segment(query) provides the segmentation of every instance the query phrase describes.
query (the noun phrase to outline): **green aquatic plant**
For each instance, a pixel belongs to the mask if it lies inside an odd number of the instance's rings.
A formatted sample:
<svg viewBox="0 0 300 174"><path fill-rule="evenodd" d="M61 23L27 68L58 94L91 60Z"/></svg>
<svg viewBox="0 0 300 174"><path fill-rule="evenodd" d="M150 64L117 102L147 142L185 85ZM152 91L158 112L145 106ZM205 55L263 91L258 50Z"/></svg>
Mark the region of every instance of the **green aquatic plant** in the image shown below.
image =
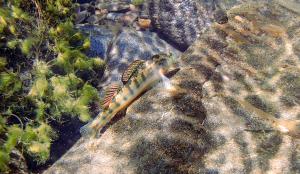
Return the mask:
<svg viewBox="0 0 300 174"><path fill-rule="evenodd" d="M133 0L131 3L136 6L141 5L144 3L144 0Z"/></svg>
<svg viewBox="0 0 300 174"><path fill-rule="evenodd" d="M90 104L96 104L99 102L97 89L89 82L95 82L96 74L101 74L105 67L105 62L98 57L92 58L87 57L84 52L90 48L90 40L83 34L76 30L73 23L74 17L73 12L77 5L70 0L49 0L45 1L33 0L16 0L0 1L0 96L1 100L0 107L0 173L6 173L10 172L9 165L11 150L18 150L27 156L31 156L39 164L44 163L49 157L51 144L59 135L51 126L53 122L62 123L62 116L69 116L78 117L81 121L86 121L90 119Z"/></svg>
<svg viewBox="0 0 300 174"><path fill-rule="evenodd" d="M3 95L7 96L11 96L12 95L20 89L22 85L20 79L18 78L18 74L11 71L8 71L4 72L0 72L0 92L4 94Z"/></svg>

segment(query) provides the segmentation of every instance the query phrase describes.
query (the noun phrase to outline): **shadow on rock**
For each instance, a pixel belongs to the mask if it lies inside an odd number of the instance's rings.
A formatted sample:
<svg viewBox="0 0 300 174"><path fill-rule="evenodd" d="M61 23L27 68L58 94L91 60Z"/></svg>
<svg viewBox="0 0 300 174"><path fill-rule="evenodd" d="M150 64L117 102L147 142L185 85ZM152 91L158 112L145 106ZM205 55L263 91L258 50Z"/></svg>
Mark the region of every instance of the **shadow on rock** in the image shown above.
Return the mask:
<svg viewBox="0 0 300 174"><path fill-rule="evenodd" d="M129 152L130 156L129 164L137 167L136 172L139 173L195 173L199 172L199 169L204 167L202 160L203 155L208 152L211 144L214 144L209 140L211 140L210 135L203 131L188 130L195 134L200 138L191 141L187 141L183 139L179 138L171 138L162 135L157 137L152 141L147 140L142 138L133 146ZM195 143L196 140L199 143ZM199 145L201 143L203 145Z"/></svg>

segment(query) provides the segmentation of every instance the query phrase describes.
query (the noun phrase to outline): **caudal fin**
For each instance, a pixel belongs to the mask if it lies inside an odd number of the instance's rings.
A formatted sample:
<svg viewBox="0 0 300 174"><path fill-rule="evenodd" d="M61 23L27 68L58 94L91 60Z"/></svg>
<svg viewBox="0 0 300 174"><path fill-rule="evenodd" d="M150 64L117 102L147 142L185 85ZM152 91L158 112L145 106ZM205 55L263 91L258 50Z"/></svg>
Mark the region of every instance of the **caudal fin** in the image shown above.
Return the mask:
<svg viewBox="0 0 300 174"><path fill-rule="evenodd" d="M92 124L92 121L88 123L80 128L80 134L84 137L95 137L97 133L97 130L93 128L91 122Z"/></svg>
<svg viewBox="0 0 300 174"><path fill-rule="evenodd" d="M281 132L283 132L291 136L296 138L300 138L300 120L279 120L279 122L278 126Z"/></svg>

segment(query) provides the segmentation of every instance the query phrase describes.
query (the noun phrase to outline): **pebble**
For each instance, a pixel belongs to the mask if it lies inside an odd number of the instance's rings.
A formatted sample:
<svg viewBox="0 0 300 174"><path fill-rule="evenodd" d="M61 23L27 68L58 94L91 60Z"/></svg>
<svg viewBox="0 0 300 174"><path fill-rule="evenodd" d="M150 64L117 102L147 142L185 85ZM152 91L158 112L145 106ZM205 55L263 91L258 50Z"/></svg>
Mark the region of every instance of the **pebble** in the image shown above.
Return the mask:
<svg viewBox="0 0 300 174"><path fill-rule="evenodd" d="M108 13L106 17L106 19L110 20L117 21L125 14L122 13Z"/></svg>
<svg viewBox="0 0 300 174"><path fill-rule="evenodd" d="M90 4L88 3L82 3L84 4L80 4L80 11L86 11L90 6Z"/></svg>
<svg viewBox="0 0 300 174"><path fill-rule="evenodd" d="M151 24L151 20L150 19L146 19L140 18L138 20L138 26L143 29L147 29L150 28Z"/></svg>
<svg viewBox="0 0 300 174"><path fill-rule="evenodd" d="M104 16L100 14L101 15L93 15L89 17L88 16L87 22L90 24L97 24L102 20L104 19Z"/></svg>
<svg viewBox="0 0 300 174"><path fill-rule="evenodd" d="M86 18L87 20L87 17L91 15L91 13L87 11L82 11L78 13L77 13L75 21L76 25L77 24L81 23L85 21Z"/></svg>
<svg viewBox="0 0 300 174"><path fill-rule="evenodd" d="M83 3L85 4L81 4L80 7L80 11L87 11L93 14L95 11L95 7L89 3Z"/></svg>
<svg viewBox="0 0 300 174"><path fill-rule="evenodd" d="M129 7L130 11L134 12L138 12L139 10L139 8L132 4L130 4Z"/></svg>
<svg viewBox="0 0 300 174"><path fill-rule="evenodd" d="M122 22L126 25L130 25L137 19L138 15L137 13L132 12L128 12L123 16L122 16L120 20L122 21L120 22Z"/></svg>
<svg viewBox="0 0 300 174"><path fill-rule="evenodd" d="M98 3L96 6L97 9L106 9L110 12L125 12L130 10L130 8L129 4L122 2L111 2L108 4Z"/></svg>
<svg viewBox="0 0 300 174"><path fill-rule="evenodd" d="M95 14L100 15L100 14L104 15L108 14L108 11L105 9L97 9L96 11L95 9Z"/></svg>

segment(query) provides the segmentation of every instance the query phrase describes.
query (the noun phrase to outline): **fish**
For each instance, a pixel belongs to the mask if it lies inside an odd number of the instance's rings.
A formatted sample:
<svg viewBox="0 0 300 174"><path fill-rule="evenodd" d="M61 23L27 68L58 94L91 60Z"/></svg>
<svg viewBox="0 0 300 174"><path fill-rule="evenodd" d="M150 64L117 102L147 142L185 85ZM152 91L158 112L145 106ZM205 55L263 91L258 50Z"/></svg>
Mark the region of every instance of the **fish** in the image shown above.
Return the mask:
<svg viewBox="0 0 300 174"><path fill-rule="evenodd" d="M273 128L283 134L285 134L298 139L300 138L300 120L296 120L290 119L289 120L277 118L273 117L272 115L261 110L255 107L250 103L244 100L240 99L236 99L240 105L248 111L255 114L271 124Z"/></svg>
<svg viewBox="0 0 300 174"><path fill-rule="evenodd" d="M242 108L248 112L253 114L270 124L271 127L272 125L272 130L278 131L282 134L287 135L293 138L299 139L300 137L300 120L298 119L287 119L277 118L273 116L273 115L262 110L254 106L249 102L241 98L241 97L236 96L232 98L242 107ZM216 94L210 97L214 97L217 96L225 99L229 96L226 92L224 93L221 92ZM246 129L249 130L250 132L250 129Z"/></svg>
<svg viewBox="0 0 300 174"><path fill-rule="evenodd" d="M146 62L143 70L138 71L139 73L135 76L131 77L128 81L125 80L125 85L120 89L116 93L109 90L108 94L114 96L108 96L113 99L109 102L107 100L104 102L106 105L103 111L96 116L96 118L87 124L80 128L80 132L83 137L95 137L100 130L111 121L112 118L118 113L125 109L129 106L142 94L146 91L150 89L150 88L161 80L166 78L165 75L175 69L176 69L176 62L175 58L171 55L165 54L160 54L152 57L151 61ZM128 66L131 67L138 67L136 66ZM125 71L126 74L130 71ZM114 88L117 89L116 85ZM131 72L136 72L135 70ZM122 77L125 77L124 74ZM127 78L122 78L123 79Z"/></svg>

